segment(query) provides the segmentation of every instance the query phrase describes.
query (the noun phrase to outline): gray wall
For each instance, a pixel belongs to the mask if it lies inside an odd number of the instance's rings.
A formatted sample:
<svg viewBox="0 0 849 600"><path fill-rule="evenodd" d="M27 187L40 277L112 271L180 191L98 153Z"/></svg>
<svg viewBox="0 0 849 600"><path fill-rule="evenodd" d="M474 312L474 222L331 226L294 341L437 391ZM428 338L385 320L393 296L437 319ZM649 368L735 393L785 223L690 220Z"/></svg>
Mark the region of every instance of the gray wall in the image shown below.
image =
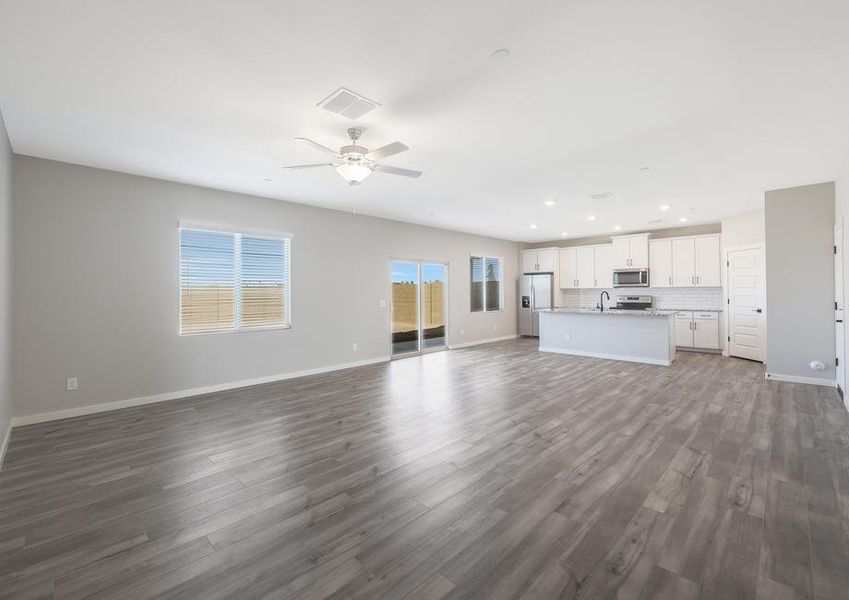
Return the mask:
<svg viewBox="0 0 849 600"><path fill-rule="evenodd" d="M12 195L12 154L5 127L2 112L0 112L0 455L3 450L2 445L9 427L12 413L11 340L11 277Z"/></svg>
<svg viewBox="0 0 849 600"><path fill-rule="evenodd" d="M15 416L30 415L388 356L390 338L389 309L378 306L381 299L389 300L389 257L448 261L450 265L450 342L456 344L516 334L515 288L517 243L385 220L26 157L15 156L14 372ZM178 336L178 302L177 225L181 220L293 233L292 298L292 330ZM505 256L505 310L495 313L469 313L469 254ZM66 377L79 376L79 391L65 392ZM352 352L351 342L358 342L359 352Z"/></svg>
<svg viewBox="0 0 849 600"><path fill-rule="evenodd" d="M834 286L833 271L833 230L835 214L835 185L831 182L821 184L769 191L765 195L766 290L768 311L767 330L767 369L770 374L822 379L831 382L835 380ZM825 363L826 371L812 371L808 363L817 359Z"/></svg>

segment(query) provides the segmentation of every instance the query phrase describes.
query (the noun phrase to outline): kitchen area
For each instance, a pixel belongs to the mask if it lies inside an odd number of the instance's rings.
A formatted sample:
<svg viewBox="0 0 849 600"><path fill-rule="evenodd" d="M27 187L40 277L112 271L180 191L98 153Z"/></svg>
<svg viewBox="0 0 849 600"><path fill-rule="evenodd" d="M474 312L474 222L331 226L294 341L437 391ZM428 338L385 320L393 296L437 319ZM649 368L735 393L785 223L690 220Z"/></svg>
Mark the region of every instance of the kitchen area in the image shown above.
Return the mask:
<svg viewBox="0 0 849 600"><path fill-rule="evenodd" d="M677 351L721 353L724 347L723 295L720 232L714 231L689 235L674 235L674 230L611 236L603 240L573 241L569 246L528 248L521 251L522 266L519 287L519 335L540 338L540 351L669 366L673 362Z"/></svg>

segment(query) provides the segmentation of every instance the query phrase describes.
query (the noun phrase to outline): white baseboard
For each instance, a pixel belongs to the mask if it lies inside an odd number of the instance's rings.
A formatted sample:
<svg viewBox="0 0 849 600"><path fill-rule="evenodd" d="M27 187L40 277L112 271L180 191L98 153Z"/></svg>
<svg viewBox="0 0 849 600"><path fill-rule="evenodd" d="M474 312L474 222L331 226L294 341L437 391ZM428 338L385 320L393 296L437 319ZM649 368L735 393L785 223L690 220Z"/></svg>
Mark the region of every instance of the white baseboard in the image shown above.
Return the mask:
<svg viewBox="0 0 849 600"><path fill-rule="evenodd" d="M672 361L657 359L637 357L588 352L575 350L569 350L558 348L548 348L540 347L539 352L548 352L569 355L598 358L630 362L649 364L664 366L670 366Z"/></svg>
<svg viewBox="0 0 849 600"><path fill-rule="evenodd" d="M448 349L457 349L480 345L490 343L515 339L519 336L515 334L504 336L475 341L465 342L457 344L450 344Z"/></svg>
<svg viewBox="0 0 849 600"><path fill-rule="evenodd" d="M11 434L12 427L12 423L10 422L9 426L8 426L4 437L2 441L2 446L0 446L0 469L2 469L3 461L5 457L5 453L7 449Z"/></svg>
<svg viewBox="0 0 849 600"><path fill-rule="evenodd" d="M799 376L765 372L765 379L769 380L805 384L833 387L837 386L836 380L829 380L811 377Z"/></svg>
<svg viewBox="0 0 849 600"><path fill-rule="evenodd" d="M110 402L89 405L68 409L37 414L13 417L11 426L15 427L86 415L155 403L185 398L193 396L222 391L313 375L389 361L389 356L381 357L322 367L212 385Z"/></svg>

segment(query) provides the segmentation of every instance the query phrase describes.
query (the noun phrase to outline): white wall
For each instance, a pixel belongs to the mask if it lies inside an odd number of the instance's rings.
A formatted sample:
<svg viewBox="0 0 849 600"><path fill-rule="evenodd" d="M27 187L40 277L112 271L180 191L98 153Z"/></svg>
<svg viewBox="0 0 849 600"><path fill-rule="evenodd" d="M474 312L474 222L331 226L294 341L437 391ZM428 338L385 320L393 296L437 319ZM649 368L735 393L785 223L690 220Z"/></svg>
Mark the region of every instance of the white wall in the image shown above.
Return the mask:
<svg viewBox="0 0 849 600"><path fill-rule="evenodd" d="M724 249L761 244L765 242L765 232L764 209L744 213L721 220L722 244Z"/></svg>
<svg viewBox="0 0 849 600"><path fill-rule="evenodd" d="M833 384L836 376L834 363L835 355L833 249L833 230L835 214L835 184L830 182L820 184L769 191L765 195L766 294L769 314L767 324L767 372L776 378L803 380ZM808 364L816 360L825 363L825 371L813 371Z"/></svg>
<svg viewBox="0 0 849 600"><path fill-rule="evenodd" d="M12 154L5 127L2 112L0 112L0 461L4 453L12 414L11 339L11 289L12 245L11 241L12 231Z"/></svg>
<svg viewBox="0 0 849 600"><path fill-rule="evenodd" d="M450 273L450 343L457 344L516 334L516 243L385 220L26 157L14 157L15 192L14 345L15 416L32 415L388 356L390 339L389 308L378 307L381 299L389 300L389 257L448 261ZM292 298L292 330L184 336L178 336L178 300L177 225L181 220L293 233ZM495 313L469 313L469 257L471 253L505 257L505 310ZM79 376L79 391L65 392L66 377ZM358 342L359 352L351 352L352 342Z"/></svg>
<svg viewBox="0 0 849 600"><path fill-rule="evenodd" d="M840 174L835 183L835 223L843 223L843 269L844 327L844 333L849 333L846 331L845 320L847 316L845 305L847 296L846 292L849 288L849 252L845 242L849 237L849 189L849 156L841 169ZM843 368L844 382L849 381L849 356L846 351L849 350L849 341L844 334L844 364L837 368ZM844 402L849 410L849 394L844 394Z"/></svg>

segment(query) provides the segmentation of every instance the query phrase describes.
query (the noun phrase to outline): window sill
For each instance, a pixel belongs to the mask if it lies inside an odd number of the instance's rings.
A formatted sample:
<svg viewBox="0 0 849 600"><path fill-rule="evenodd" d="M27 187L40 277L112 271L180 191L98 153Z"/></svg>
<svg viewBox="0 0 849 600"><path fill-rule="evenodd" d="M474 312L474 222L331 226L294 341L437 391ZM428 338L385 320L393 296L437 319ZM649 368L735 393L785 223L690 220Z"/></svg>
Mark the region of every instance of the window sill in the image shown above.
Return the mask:
<svg viewBox="0 0 849 600"><path fill-rule="evenodd" d="M206 336L228 334L239 334L255 332L260 332L284 330L292 329L292 324L286 325L242 328L235 330L230 330L218 331L179 333L179 337L189 337Z"/></svg>

